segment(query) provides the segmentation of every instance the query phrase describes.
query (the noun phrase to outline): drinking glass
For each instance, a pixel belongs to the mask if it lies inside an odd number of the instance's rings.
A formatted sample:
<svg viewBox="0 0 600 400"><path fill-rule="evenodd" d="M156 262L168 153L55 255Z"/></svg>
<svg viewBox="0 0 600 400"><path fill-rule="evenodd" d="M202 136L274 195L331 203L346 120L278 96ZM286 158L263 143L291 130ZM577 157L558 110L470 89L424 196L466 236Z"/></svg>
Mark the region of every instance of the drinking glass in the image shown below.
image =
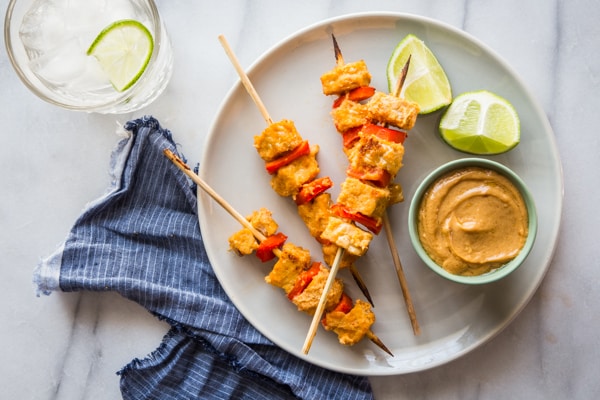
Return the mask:
<svg viewBox="0 0 600 400"><path fill-rule="evenodd" d="M163 92L171 76L173 59L170 41L154 1L147 0L10 0L5 17L4 34L8 56L18 76L31 91L43 100L67 109L90 112L109 113L125 113L137 110L149 104ZM86 54L87 50L101 31L117 21L134 19L146 27L153 39L154 46L149 60L139 79L128 89L120 91L114 88L95 57Z"/></svg>

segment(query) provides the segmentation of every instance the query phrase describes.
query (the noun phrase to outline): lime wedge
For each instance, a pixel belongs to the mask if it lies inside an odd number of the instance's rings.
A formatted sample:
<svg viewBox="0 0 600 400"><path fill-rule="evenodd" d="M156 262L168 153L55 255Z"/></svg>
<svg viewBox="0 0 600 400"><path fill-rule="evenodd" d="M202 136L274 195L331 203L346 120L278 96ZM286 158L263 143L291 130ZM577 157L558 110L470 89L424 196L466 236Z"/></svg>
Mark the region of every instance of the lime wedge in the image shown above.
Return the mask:
<svg viewBox="0 0 600 400"><path fill-rule="evenodd" d="M143 24L135 20L119 20L109 25L100 32L87 51L87 55L94 56L99 62L102 68L107 74L111 83L117 91L121 92L129 88L140 78L147 66L153 51L154 43L151 33Z"/></svg>
<svg viewBox="0 0 600 400"><path fill-rule="evenodd" d="M518 115L513 106L505 99L489 91L482 90L480 91L467 92L457 96L441 118L439 128L441 136L449 145L458 150L468 153L482 155L487 155L503 153L515 147L520 142L520 123Z"/></svg>
<svg viewBox="0 0 600 400"><path fill-rule="evenodd" d="M428 114L448 105L452 100L451 86L443 69L434 55L422 40L410 34L401 40L393 52L388 62L387 71L388 88L391 93L395 90L396 84L401 72L409 57L411 55L410 65L402 88L399 96L415 102L420 105L420 114Z"/></svg>

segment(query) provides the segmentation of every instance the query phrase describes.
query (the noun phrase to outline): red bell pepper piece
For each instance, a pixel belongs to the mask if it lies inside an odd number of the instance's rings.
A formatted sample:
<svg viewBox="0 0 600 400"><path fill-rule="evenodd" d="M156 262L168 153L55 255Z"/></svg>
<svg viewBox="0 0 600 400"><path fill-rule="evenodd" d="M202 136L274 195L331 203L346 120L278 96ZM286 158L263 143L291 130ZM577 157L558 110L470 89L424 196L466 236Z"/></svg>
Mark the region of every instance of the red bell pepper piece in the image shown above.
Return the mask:
<svg viewBox="0 0 600 400"><path fill-rule="evenodd" d="M342 312L345 314L349 313L352 310L353 306L353 302L351 298L345 293L342 293L342 297L341 297L340 301L333 311L337 311Z"/></svg>
<svg viewBox="0 0 600 400"><path fill-rule="evenodd" d="M363 86L351 90L345 94L339 97L335 100L333 104L333 108L337 108L346 98L353 101L357 102L365 100L373 96L375 92L375 88L370 86Z"/></svg>
<svg viewBox="0 0 600 400"><path fill-rule="evenodd" d="M297 159L302 156L310 154L310 146L307 140L303 142L293 150L283 156L271 161L266 163L265 166L269 174L274 174L279 169L289 164Z"/></svg>
<svg viewBox="0 0 600 400"><path fill-rule="evenodd" d="M382 226L382 222L375 218L362 214L362 213L350 210L346 207L340 204L334 204L331 208L332 212L338 216L342 218L350 219L351 220L362 225L368 229L375 234L379 234L381 230Z"/></svg>
<svg viewBox="0 0 600 400"><path fill-rule="evenodd" d="M360 137L359 138L359 133L361 130L362 126L358 126L358 127L351 128L342 133L343 143L344 148L348 149L352 147L356 141L358 141Z"/></svg>
<svg viewBox="0 0 600 400"><path fill-rule="evenodd" d="M275 258L275 254L272 252L277 248L281 248L287 239L287 236L282 233L277 233L270 236L260 243L256 251L256 256L263 262L265 262Z"/></svg>
<svg viewBox="0 0 600 400"><path fill-rule="evenodd" d="M303 185L296 196L295 201L297 205L301 205L310 202L320 194L324 192L333 186L332 180L328 177L321 177Z"/></svg>
<svg viewBox="0 0 600 400"><path fill-rule="evenodd" d="M359 138L359 133L361 132L366 135L374 135L384 140L397 143L403 144L407 136L406 132L389 128L374 124L368 123L361 126L348 129L342 133L344 147L348 149L352 147Z"/></svg>
<svg viewBox="0 0 600 400"><path fill-rule="evenodd" d="M345 293L342 293L342 295L339 302L336 306L332 311L333 313L334 311L341 312L347 314L352 310L353 306L353 302L351 298ZM324 316L321 321L324 327L325 325L326 327L326 316Z"/></svg>
<svg viewBox="0 0 600 400"><path fill-rule="evenodd" d="M361 130L364 134L370 135L374 135L382 139L392 142L399 143L403 143L407 136L406 132L389 128L374 124L368 123L363 126Z"/></svg>
<svg viewBox="0 0 600 400"><path fill-rule="evenodd" d="M347 170L347 175L360 180L369 182L373 183L377 187L383 188L388 186L392 178L390 173L382 168L373 167L366 170L359 170L349 167Z"/></svg>
<svg viewBox="0 0 600 400"><path fill-rule="evenodd" d="M313 262L311 266L308 270L304 270L298 277L293 288L290 291L287 296L291 300L304 291L306 287L310 284L313 279L319 272L321 268L321 262Z"/></svg>

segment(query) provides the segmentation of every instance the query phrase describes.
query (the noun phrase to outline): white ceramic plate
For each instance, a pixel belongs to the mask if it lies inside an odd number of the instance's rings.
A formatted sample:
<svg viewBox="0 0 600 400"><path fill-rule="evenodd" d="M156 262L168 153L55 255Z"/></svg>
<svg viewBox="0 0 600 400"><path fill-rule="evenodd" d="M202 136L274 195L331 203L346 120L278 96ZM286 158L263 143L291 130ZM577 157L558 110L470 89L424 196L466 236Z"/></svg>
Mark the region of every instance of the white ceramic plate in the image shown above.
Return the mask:
<svg viewBox="0 0 600 400"><path fill-rule="evenodd" d="M488 286L466 286L449 282L431 272L418 258L410 244L407 231L408 204L419 182L434 168L450 160L467 156L450 148L441 141L436 129L440 113L421 117L405 143L404 165L396 179L404 188L406 202L391 207L390 217L422 332L417 338L413 335L388 247L384 236L375 238L367 255L358 262L358 267L373 297L377 319L372 329L396 355L392 358L366 339L351 348L338 344L336 335L320 328L308 356L303 355L301 350L311 321L310 317L297 311L280 290L263 281L273 263L262 264L253 256L241 258L228 251L228 237L241 227L204 193L199 193L199 219L209 257L220 282L235 305L256 328L284 349L315 364L337 371L365 375L394 375L429 369L457 358L478 347L506 327L529 301L543 278L552 257L560 222L563 186L561 166L552 130L542 110L512 70L485 45L461 31L433 20L403 14L371 13L336 18L307 28L286 39L262 56L248 71L249 75L273 120L292 119L303 137L321 146L319 158L322 176L329 175L338 186L343 181L347 161L341 150L341 143L329 116L332 99L322 95L319 77L335 65L330 33L335 34L346 61L365 60L373 76L372 85L387 92L385 66L392 51L405 34L412 33L424 40L436 55L448 74L454 94L477 89L489 89L508 99L517 108L522 124L522 141L513 151L491 158L512 168L529 186L537 205L539 216L539 232L533 250L523 266L508 278ZM266 127L265 121L240 83L227 96L210 132L199 174L244 216L261 207L270 208L289 241L310 249L315 259L322 259L320 249L297 215L294 203L290 199L280 197L272 191L264 165L253 147L253 137ZM353 299L362 296L347 270L340 272ZM337 186L331 192L335 200L339 191Z"/></svg>

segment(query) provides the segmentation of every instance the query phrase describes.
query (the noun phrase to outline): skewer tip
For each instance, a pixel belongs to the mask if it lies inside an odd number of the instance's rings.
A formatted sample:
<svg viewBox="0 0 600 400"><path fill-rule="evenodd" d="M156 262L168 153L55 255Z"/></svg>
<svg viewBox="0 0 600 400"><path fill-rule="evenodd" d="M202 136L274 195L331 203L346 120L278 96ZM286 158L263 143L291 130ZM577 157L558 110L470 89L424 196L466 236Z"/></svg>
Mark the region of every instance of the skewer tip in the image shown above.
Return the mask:
<svg viewBox="0 0 600 400"><path fill-rule="evenodd" d="M400 96L400 93L406 79L411 60L412 54L409 54L407 61L403 67L397 81L396 80L396 85L392 94L397 97Z"/></svg>
<svg viewBox="0 0 600 400"><path fill-rule="evenodd" d="M331 34L332 39L334 48L334 52L336 63L339 65L343 65L344 61L342 53L336 38L334 34Z"/></svg>
<svg viewBox="0 0 600 400"><path fill-rule="evenodd" d="M353 263L350 267L351 274L360 290L371 305L374 309L375 306L369 291L362 277L357 269Z"/></svg>
<svg viewBox="0 0 600 400"><path fill-rule="evenodd" d="M368 331L367 334L368 338L385 352L391 356L394 357L394 355L389 349L372 331Z"/></svg>

